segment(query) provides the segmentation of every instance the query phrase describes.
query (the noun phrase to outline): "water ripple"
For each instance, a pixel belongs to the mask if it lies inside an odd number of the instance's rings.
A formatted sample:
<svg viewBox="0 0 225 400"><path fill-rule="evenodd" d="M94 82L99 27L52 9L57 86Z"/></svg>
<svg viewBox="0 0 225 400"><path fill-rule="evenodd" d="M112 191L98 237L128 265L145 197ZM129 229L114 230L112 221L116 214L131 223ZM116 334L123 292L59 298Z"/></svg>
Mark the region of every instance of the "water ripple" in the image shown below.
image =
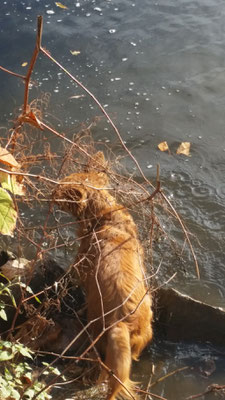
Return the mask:
<svg viewBox="0 0 225 400"><path fill-rule="evenodd" d="M191 189L192 194L194 197L201 198L206 198L210 196L215 193L215 189L213 188L209 185L205 183L200 183L200 181L198 186L194 186Z"/></svg>

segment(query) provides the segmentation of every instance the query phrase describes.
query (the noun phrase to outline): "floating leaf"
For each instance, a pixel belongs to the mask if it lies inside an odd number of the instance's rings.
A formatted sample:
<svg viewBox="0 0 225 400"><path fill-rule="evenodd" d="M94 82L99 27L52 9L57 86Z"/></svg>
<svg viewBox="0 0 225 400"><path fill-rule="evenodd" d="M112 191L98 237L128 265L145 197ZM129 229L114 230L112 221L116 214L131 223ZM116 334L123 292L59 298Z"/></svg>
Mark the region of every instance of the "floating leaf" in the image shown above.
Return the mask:
<svg viewBox="0 0 225 400"><path fill-rule="evenodd" d="M60 2L55 2L56 6L63 9L68 9L68 7L64 5Z"/></svg>
<svg viewBox="0 0 225 400"><path fill-rule="evenodd" d="M190 144L191 146L190 142L182 142L179 146L176 152L176 154L183 154L187 156L191 155L190 154Z"/></svg>
<svg viewBox="0 0 225 400"><path fill-rule="evenodd" d="M79 95L75 95L68 98L70 99L77 99L85 97L85 95L83 94Z"/></svg>
<svg viewBox="0 0 225 400"><path fill-rule="evenodd" d="M75 56L79 55L80 53L80 51L74 50L70 50L70 53Z"/></svg>
<svg viewBox="0 0 225 400"><path fill-rule="evenodd" d="M22 183L21 183L17 181L17 176L8 174L5 172L0 171L0 181L2 188L8 190L15 195L17 195L21 196L25 195L25 188Z"/></svg>
<svg viewBox="0 0 225 400"><path fill-rule="evenodd" d="M27 66L28 64L28 62L24 62L20 65L23 67Z"/></svg>
<svg viewBox="0 0 225 400"><path fill-rule="evenodd" d="M4 235L6 235L13 236L13 232L15 228L16 225L17 213L14 207L13 201L11 197L7 191L2 188L0 188L0 232Z"/></svg>
<svg viewBox="0 0 225 400"><path fill-rule="evenodd" d="M169 151L169 149L168 145L166 141L159 143L158 146L159 150L162 151Z"/></svg>
<svg viewBox="0 0 225 400"><path fill-rule="evenodd" d="M9 153L7 149L3 148L0 145L0 162L4 164L5 165L16 168L19 168L20 166L11 153Z"/></svg>

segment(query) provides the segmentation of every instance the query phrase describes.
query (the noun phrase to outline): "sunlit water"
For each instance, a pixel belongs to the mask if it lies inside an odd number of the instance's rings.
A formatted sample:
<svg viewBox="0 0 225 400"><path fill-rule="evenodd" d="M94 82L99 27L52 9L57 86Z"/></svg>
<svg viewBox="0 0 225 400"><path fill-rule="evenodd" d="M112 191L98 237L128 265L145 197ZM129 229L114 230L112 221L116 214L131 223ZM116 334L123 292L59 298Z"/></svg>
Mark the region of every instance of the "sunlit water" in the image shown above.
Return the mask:
<svg viewBox="0 0 225 400"><path fill-rule="evenodd" d="M69 8L65 9L58 8L54 1L22 1L0 0L0 65L20 73L25 73L21 63L29 61L35 39L36 15L44 15L43 46L94 93L114 119L127 145L137 158L147 177L154 180L156 173L156 164L160 163L161 184L194 236L192 240L199 262L201 281L196 280L193 263L190 256L190 265L185 273L180 272L175 285L186 293L206 302L224 307L225 284L224 263L225 225L225 142L224 137L225 105L225 2L220 0L197 1L185 0L160 0L155 2L131 0L61 1ZM162 373L187 365L191 367L164 381L157 393L170 399L180 399L203 390L210 382L225 384L224 364L220 361L221 353L208 348L166 345L162 343L150 354L157 362L162 361ZM89 121L100 112L91 99L62 75L58 69L42 56L38 62L34 77L43 92L51 92L50 108L49 113L54 111L58 118L57 125L68 131L82 121ZM14 110L23 102L23 84L15 78L0 72L0 125L6 127L6 121L12 118ZM206 377L195 368L196 363L204 363L205 359L212 359L216 366L210 377ZM96 134L98 138L113 146L116 138L107 125L103 124L102 130ZM178 144L183 141L191 141L191 157L179 156L175 154ZM169 277L173 268L169 255L164 259L160 277ZM145 356L144 361L137 366L137 374L148 379L149 358ZM169 143L172 154L161 153L157 148L157 144L165 140ZM130 163L128 167L132 170L135 166ZM214 398L212 393L207 398ZM72 55L70 51L79 53Z"/></svg>

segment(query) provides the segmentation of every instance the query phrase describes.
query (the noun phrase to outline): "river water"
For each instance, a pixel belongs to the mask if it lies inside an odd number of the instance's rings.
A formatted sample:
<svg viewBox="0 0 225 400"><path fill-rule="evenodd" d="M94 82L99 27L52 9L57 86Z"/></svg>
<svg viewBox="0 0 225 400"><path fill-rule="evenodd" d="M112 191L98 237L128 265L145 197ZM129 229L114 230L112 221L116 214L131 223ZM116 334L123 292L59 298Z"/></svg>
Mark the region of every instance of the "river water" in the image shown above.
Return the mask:
<svg viewBox="0 0 225 400"><path fill-rule="evenodd" d="M113 118L127 144L139 162L149 180L155 180L156 165L160 163L160 174L162 186L193 235L192 241L198 259L201 277L200 281L196 279L193 265L188 268L188 274L179 275L176 286L184 292L211 304L224 307L225 283L224 263L225 225L225 136L224 132L225 106L225 3L221 0L120 0L63 0L66 9L57 6L54 1L32 0L0 0L0 65L20 73L24 73L23 63L29 61L35 39L36 15L44 15L43 46L74 75L92 91ZM181 399L191 394L201 392L210 382L225 384L225 367L220 358L221 353L208 348L179 346L161 344L137 366L137 379L147 379L150 373L150 357L161 363L164 373L187 365L191 367L167 379L159 387L157 393L170 399ZM41 56L37 66L38 72L35 78L41 90L51 93L50 108L60 113L65 131L83 121L91 121L94 116L102 114L93 102L79 88L62 78L61 72ZM0 127L4 127L22 101L23 84L15 78L0 72ZM113 147L115 137L106 124L96 136ZM176 149L181 142L191 142L191 157L176 155ZM205 376L199 365L210 360L215 364L215 371ZM156 145L167 140L172 154L160 152ZM163 271L166 276L172 274L169 253ZM215 395L209 394L206 398L213 399ZM135 167L128 163L131 172Z"/></svg>

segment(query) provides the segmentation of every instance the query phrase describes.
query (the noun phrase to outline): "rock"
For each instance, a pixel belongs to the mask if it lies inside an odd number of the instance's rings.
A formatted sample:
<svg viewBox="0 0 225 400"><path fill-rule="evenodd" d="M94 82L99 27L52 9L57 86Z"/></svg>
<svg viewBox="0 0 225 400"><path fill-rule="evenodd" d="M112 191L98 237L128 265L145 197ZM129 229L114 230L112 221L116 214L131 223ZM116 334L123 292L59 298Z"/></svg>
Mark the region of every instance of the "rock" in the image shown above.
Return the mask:
<svg viewBox="0 0 225 400"><path fill-rule="evenodd" d="M162 336L171 341L205 342L210 342L216 345L225 345L225 310L219 307L214 307L210 305L194 299L188 296L183 294L172 288L161 288L157 290L157 310L158 318L157 325Z"/></svg>

